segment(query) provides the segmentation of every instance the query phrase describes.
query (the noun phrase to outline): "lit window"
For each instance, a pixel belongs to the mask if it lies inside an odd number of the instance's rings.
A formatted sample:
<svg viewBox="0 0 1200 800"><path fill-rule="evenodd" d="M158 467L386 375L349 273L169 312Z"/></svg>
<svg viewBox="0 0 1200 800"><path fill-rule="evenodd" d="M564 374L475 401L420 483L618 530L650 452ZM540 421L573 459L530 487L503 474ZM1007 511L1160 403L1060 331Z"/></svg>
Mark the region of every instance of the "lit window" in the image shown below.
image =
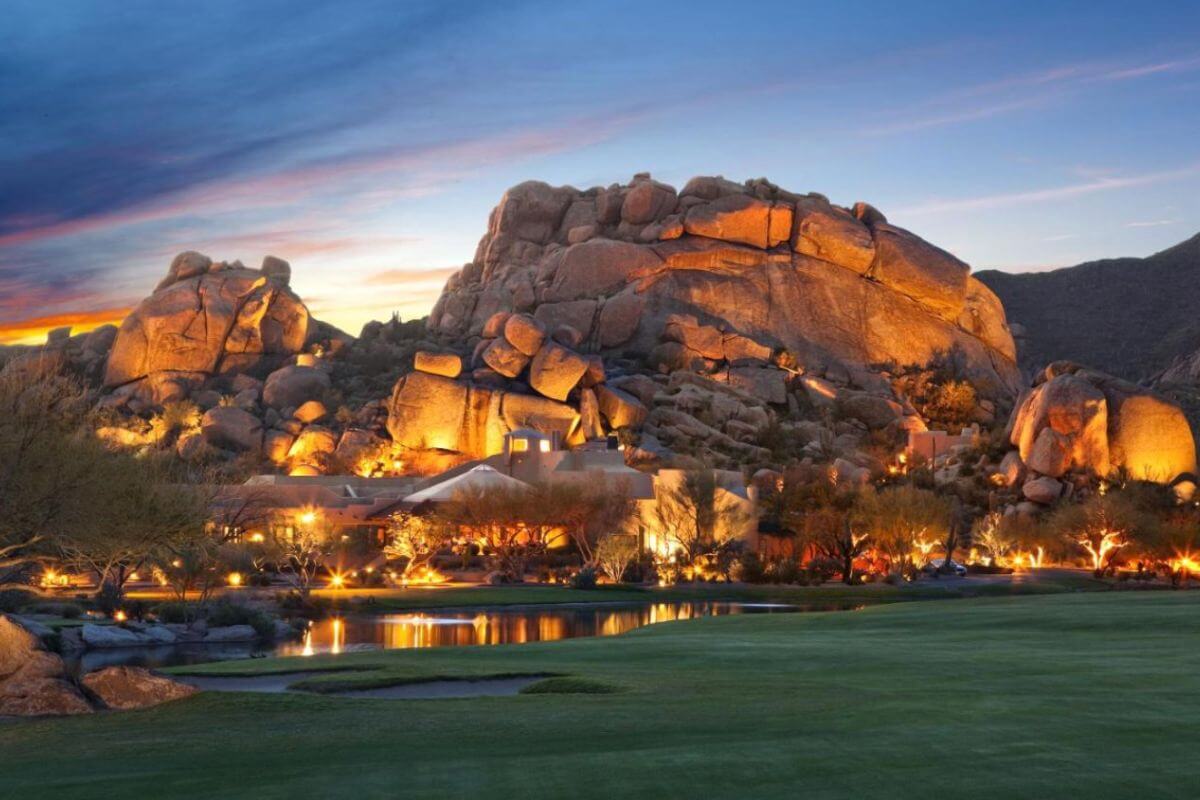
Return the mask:
<svg viewBox="0 0 1200 800"><path fill-rule="evenodd" d="M539 448L542 453L550 452L551 448L551 441L543 439L539 441Z"/></svg>
<svg viewBox="0 0 1200 800"><path fill-rule="evenodd" d="M529 448L529 443L527 439L519 438L515 438L511 440L511 452L526 452Z"/></svg>

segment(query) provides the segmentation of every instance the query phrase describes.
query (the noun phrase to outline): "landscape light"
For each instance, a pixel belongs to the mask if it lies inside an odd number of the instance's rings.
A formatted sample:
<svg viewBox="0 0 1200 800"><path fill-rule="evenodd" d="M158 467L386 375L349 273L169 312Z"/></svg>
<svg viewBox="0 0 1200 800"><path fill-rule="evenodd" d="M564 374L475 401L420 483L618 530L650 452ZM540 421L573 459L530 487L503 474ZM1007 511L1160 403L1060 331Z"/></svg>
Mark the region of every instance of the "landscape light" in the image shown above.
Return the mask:
<svg viewBox="0 0 1200 800"><path fill-rule="evenodd" d="M243 579L241 574L237 572L232 572L227 575L226 581L230 587L239 587L243 584Z"/></svg>

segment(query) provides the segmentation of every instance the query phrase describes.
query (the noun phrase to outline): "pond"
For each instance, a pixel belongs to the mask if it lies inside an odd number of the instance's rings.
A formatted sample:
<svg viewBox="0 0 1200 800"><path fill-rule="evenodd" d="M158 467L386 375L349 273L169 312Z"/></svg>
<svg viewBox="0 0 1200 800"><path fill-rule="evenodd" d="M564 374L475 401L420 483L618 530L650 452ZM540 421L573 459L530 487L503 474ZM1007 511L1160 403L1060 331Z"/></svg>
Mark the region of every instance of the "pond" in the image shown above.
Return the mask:
<svg viewBox="0 0 1200 800"><path fill-rule="evenodd" d="M331 617L313 623L301 640L266 644L190 645L89 650L71 659L73 668L81 674L112 665L160 667L267 656L301 656L344 653L366 650L517 644L585 637L617 635L650 624L710 616L836 610L841 606L804 606L706 601L641 604L610 603L453 609L360 616Z"/></svg>

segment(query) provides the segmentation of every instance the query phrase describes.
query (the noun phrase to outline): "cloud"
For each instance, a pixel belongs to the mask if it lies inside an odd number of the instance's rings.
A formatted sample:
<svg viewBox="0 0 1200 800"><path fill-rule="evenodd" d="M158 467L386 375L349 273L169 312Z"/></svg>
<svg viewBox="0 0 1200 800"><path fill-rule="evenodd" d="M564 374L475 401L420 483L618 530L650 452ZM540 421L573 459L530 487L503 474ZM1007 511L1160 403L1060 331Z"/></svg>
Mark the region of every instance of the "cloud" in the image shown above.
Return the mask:
<svg viewBox="0 0 1200 800"><path fill-rule="evenodd" d="M391 269L371 274L364 279L363 284L374 286L406 286L434 282L444 282L451 275L458 271L458 267L446 267L444 268L414 269Z"/></svg>
<svg viewBox="0 0 1200 800"><path fill-rule="evenodd" d="M1166 226L1177 224L1177 220L1171 219L1160 219L1162 220L1141 221L1127 222L1124 227L1131 228L1144 228Z"/></svg>
<svg viewBox="0 0 1200 800"><path fill-rule="evenodd" d="M994 194L965 198L932 201L896 210L897 215L914 216L995 208L1044 202L1134 187L1152 185L1200 176L1200 162L1175 169L1124 177L1106 177L1080 183L1044 189Z"/></svg>
<svg viewBox="0 0 1200 800"><path fill-rule="evenodd" d="M107 308L89 312L70 312L27 319L14 322L0 323L0 344L35 344L44 342L49 331L66 326L71 327L73 334L83 333L107 324L119 324L128 314L131 308Z"/></svg>
<svg viewBox="0 0 1200 800"><path fill-rule="evenodd" d="M987 81L936 95L914 109L908 108L886 120L864 126L857 133L862 136L875 137L899 134L977 121L1050 104L1066 95L1082 91L1091 86L1134 80L1167 73L1187 72L1200 69L1200 56L1169 61L1123 66L1110 63L1084 62Z"/></svg>

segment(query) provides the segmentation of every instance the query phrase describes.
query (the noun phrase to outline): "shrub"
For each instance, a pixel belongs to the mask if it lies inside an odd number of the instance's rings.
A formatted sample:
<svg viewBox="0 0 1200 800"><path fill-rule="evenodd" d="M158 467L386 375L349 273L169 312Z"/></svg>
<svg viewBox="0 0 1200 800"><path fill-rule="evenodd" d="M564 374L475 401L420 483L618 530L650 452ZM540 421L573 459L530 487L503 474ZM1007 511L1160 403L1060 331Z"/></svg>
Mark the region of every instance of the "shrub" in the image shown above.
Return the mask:
<svg viewBox="0 0 1200 800"><path fill-rule="evenodd" d="M192 621L195 615L193 607L186 603L180 602L171 602L158 605L152 611L159 622L166 624L186 624Z"/></svg>
<svg viewBox="0 0 1200 800"><path fill-rule="evenodd" d="M121 606L123 599L123 592L121 588L115 584L110 582L105 582L96 593L94 598L97 608L103 613L110 616L114 614Z"/></svg>
<svg viewBox="0 0 1200 800"><path fill-rule="evenodd" d="M597 572L595 568L588 566L580 569L570 578L570 587L576 589L583 589L588 590L595 589L597 585Z"/></svg>
<svg viewBox="0 0 1200 800"><path fill-rule="evenodd" d="M764 579L764 567L761 559L757 553L751 552L746 552L739 557L733 568L733 575L736 580L748 583L762 583Z"/></svg>
<svg viewBox="0 0 1200 800"><path fill-rule="evenodd" d="M12 588L10 589L0 590L0 612L16 612L37 599L37 595L31 591L22 589Z"/></svg>
<svg viewBox="0 0 1200 800"><path fill-rule="evenodd" d="M236 625L250 625L262 638L270 638L274 632L274 620L268 615L260 610L232 602L223 600L211 605L207 615L207 623L213 627L224 627Z"/></svg>
<svg viewBox="0 0 1200 800"><path fill-rule="evenodd" d="M801 577L801 570L794 558L778 559L770 563L765 570L766 579L772 583L782 584L797 583Z"/></svg>
<svg viewBox="0 0 1200 800"><path fill-rule="evenodd" d="M808 562L807 568L812 582L819 583L823 583L830 580L836 575L840 574L843 566L835 559L824 557L815 557Z"/></svg>
<svg viewBox="0 0 1200 800"><path fill-rule="evenodd" d="M84 610L80 605L70 602L48 602L34 605L32 608L33 613L52 615L61 617L65 619L77 619L83 615Z"/></svg>

